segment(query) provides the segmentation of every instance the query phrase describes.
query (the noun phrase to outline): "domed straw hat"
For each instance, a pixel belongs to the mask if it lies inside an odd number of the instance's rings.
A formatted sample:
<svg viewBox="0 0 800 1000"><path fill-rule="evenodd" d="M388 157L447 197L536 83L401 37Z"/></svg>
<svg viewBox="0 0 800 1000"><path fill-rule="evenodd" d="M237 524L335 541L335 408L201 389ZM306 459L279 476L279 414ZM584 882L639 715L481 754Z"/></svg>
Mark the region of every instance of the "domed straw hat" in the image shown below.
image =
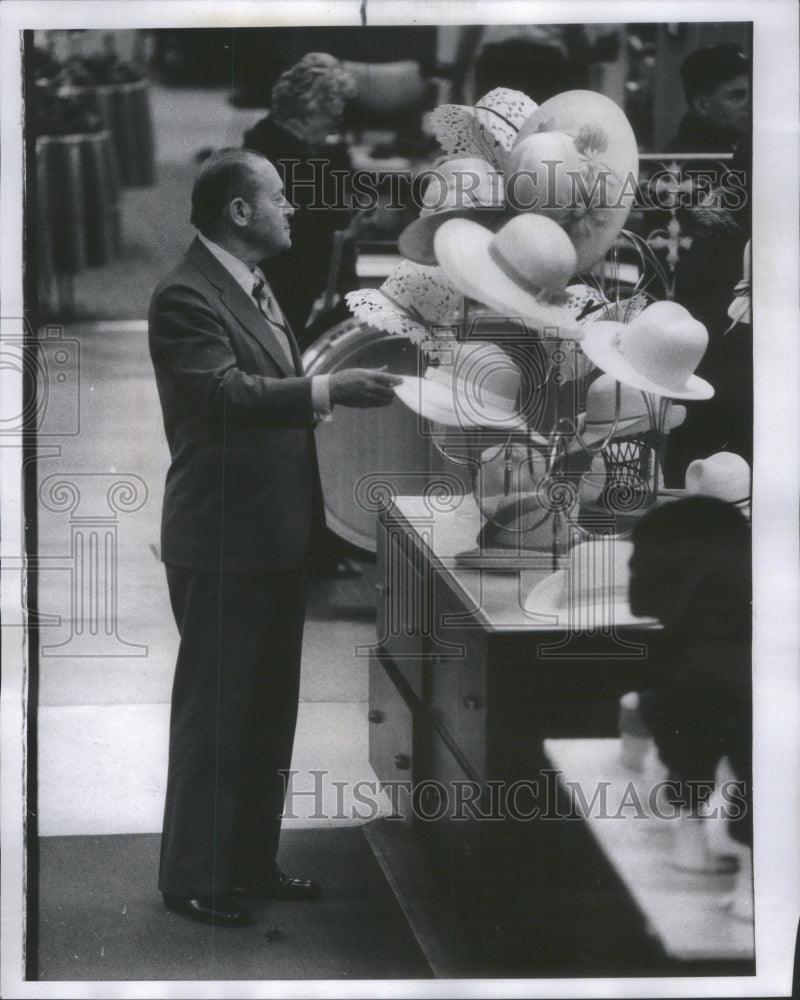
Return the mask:
<svg viewBox="0 0 800 1000"><path fill-rule="evenodd" d="M586 411L578 416L577 423L578 436L572 437L567 447L568 452L573 453L583 450L584 445L592 445L602 442L613 431L613 438L628 437L651 430L651 422L646 403L641 391L620 383L612 375L602 374L586 389ZM665 428L667 432L681 425L686 417L686 408L679 405L670 405ZM617 410L617 385L619 385L619 409L615 427L614 421Z"/></svg>
<svg viewBox="0 0 800 1000"><path fill-rule="evenodd" d="M504 190L502 174L488 160L473 156L464 156L443 161L433 168L422 196L423 204L418 218L405 227L398 239L398 248L403 256L417 263L432 265L437 263L433 243L435 234L443 223L453 218L468 218L495 227L501 224L505 217Z"/></svg>
<svg viewBox="0 0 800 1000"><path fill-rule="evenodd" d="M441 105L433 110L429 117L429 125L444 152L450 155L480 156L486 159L500 171L504 171L506 156L516 138L520 128L538 106L535 102L520 91L500 87L494 89L479 99L474 107L451 104Z"/></svg>
<svg viewBox="0 0 800 1000"><path fill-rule="evenodd" d="M617 624L650 623L652 619L637 618L631 614L628 594L630 579L629 561L633 551L633 543L613 536L601 536L575 544L570 551L568 565L540 582L528 593L523 606L528 614L555 620L553 624L576 630L582 630Z"/></svg>
<svg viewBox="0 0 800 1000"><path fill-rule="evenodd" d="M551 509L546 500L546 490L537 490L527 493L515 493L499 498L499 503L491 511L484 505L487 518L477 537L478 551L505 549L525 551L536 551L558 555L567 552L569 527L566 518L562 512ZM465 556L476 554L468 552ZM541 481L540 486L547 485Z"/></svg>
<svg viewBox="0 0 800 1000"><path fill-rule="evenodd" d="M574 316L566 306L568 299L565 288L575 268L575 251L564 231L552 220L528 213L511 218L496 234L467 219L452 219L440 227L434 239L436 256L452 283L466 295L483 303L507 317L519 318L534 329L564 338L580 339L581 335Z"/></svg>
<svg viewBox="0 0 800 1000"><path fill-rule="evenodd" d="M660 301L648 305L628 324L611 321L599 321L586 328L580 348L597 367L624 384L658 396L695 400L708 399L714 395L714 387L693 373L705 353L708 342L708 334L705 327L693 318L685 308L674 302Z"/></svg>
<svg viewBox="0 0 800 1000"><path fill-rule="evenodd" d="M448 427L469 428L477 427L504 430L525 428L525 421L518 409L521 381L521 373L512 358L500 348L490 343L461 343L453 345L451 363L428 367L422 378L405 376L403 383L394 387L395 393L403 403L426 419Z"/></svg>
<svg viewBox="0 0 800 1000"><path fill-rule="evenodd" d="M512 209L527 210L521 195L539 195L539 205L529 210L548 215L563 226L575 246L577 257L577 273L581 273L601 259L613 244L628 217L636 191L638 172L638 149L633 131L623 111L608 97L591 91L573 90L556 95L545 102L531 114L521 127L510 152L506 172L507 202Z"/></svg>
<svg viewBox="0 0 800 1000"><path fill-rule="evenodd" d="M420 265L409 261L402 261L392 270L379 289L361 289L346 293L345 301L356 318L377 329L408 338L414 343L420 343L429 338L431 326L453 326L462 300L461 292L452 285L440 267Z"/></svg>
<svg viewBox="0 0 800 1000"><path fill-rule="evenodd" d="M693 461L687 468L685 480L686 494L713 497L738 506L745 506L749 504L751 495L751 473L750 466L744 458L732 452L719 452L709 457Z"/></svg>

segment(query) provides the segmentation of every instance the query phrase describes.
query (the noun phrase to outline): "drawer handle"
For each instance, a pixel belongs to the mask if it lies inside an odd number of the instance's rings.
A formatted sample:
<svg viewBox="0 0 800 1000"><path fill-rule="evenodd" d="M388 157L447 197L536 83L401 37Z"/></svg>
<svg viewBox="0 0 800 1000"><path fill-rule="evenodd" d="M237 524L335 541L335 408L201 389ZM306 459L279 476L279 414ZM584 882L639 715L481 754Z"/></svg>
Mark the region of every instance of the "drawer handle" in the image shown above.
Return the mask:
<svg viewBox="0 0 800 1000"><path fill-rule="evenodd" d="M466 710L471 711L478 711L482 706L482 702L480 697L471 693L463 698L463 705Z"/></svg>
<svg viewBox="0 0 800 1000"><path fill-rule="evenodd" d="M375 588L378 594L382 596L388 596L390 593L390 589L388 585L380 582L375 584Z"/></svg>
<svg viewBox="0 0 800 1000"><path fill-rule="evenodd" d="M405 754L397 754L394 759L395 767L400 770L409 770L411 766L411 760L409 756Z"/></svg>
<svg viewBox="0 0 800 1000"><path fill-rule="evenodd" d="M385 718L385 716L383 712L377 709L373 709L368 712L368 722L375 724L379 724L383 722Z"/></svg>

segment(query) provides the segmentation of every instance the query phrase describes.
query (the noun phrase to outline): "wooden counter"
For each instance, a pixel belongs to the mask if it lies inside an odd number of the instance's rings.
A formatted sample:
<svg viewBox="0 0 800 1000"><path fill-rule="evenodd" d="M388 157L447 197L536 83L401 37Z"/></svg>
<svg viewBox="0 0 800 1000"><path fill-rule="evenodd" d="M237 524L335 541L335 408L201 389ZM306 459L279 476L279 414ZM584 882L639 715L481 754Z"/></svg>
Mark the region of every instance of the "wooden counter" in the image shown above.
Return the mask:
<svg viewBox="0 0 800 1000"><path fill-rule="evenodd" d="M502 570L461 568L457 554L474 547L481 519L473 500L431 488L427 497L397 496L381 514L378 533L378 587L377 643L370 655L370 761L394 798L399 824L434 863L449 890L452 917L474 944L469 975L576 975L673 973L683 963L653 935L640 909L583 824L546 815L554 800L553 766L546 753L545 740L609 739L617 736L619 697L627 691L646 689L663 653L663 632L651 623L624 618L624 625L598 615L591 629L573 630L567 617L525 606L533 586L553 575L554 563L548 554L526 553ZM732 958L725 950L703 957L709 969Z"/></svg>

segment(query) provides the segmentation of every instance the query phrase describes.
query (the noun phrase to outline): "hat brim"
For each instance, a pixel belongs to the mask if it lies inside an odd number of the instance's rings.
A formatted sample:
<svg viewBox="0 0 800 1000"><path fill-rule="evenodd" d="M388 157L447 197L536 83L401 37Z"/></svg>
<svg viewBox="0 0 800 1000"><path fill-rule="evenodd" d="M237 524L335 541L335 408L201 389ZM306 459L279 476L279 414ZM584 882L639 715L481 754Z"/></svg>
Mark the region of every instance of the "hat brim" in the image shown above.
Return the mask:
<svg viewBox="0 0 800 1000"><path fill-rule="evenodd" d="M599 329L591 325L586 331L581 346L583 352L600 369L626 385L652 394L669 398L693 400L704 400L713 397L715 391L713 386L705 380L694 374L690 375L682 386L665 386L652 381L644 376L636 369L619 352L614 342L618 332L613 329Z"/></svg>
<svg viewBox="0 0 800 1000"><path fill-rule="evenodd" d="M736 507L740 510L746 512L750 510L752 499L749 495L741 497L735 500L729 499L721 496L717 493L705 492L701 492L684 488L667 488L659 491L659 498L663 498L667 500L678 500L702 496L711 497L722 501Z"/></svg>
<svg viewBox="0 0 800 1000"><path fill-rule="evenodd" d="M507 317L520 319L537 330L558 331L558 337L580 340L583 334L571 313L564 307L544 303L515 283L494 261L488 251L495 234L469 219L457 219L435 233L434 244L437 260L454 285L470 297L479 301Z"/></svg>
<svg viewBox="0 0 800 1000"><path fill-rule="evenodd" d="M373 308L366 308L360 303L354 306L348 301L348 306L356 317L368 326L391 333L409 337L415 343L421 343L429 336L428 328L409 315L405 313L378 289L363 289L358 292L364 302L368 302Z"/></svg>
<svg viewBox="0 0 800 1000"><path fill-rule="evenodd" d="M490 227L493 221L498 223L506 218L507 213L504 205L493 207L445 210L420 217L409 224L398 236L398 249L403 256L417 264L438 265L434 247L434 239L438 230L444 222L454 219L468 219L474 221L476 225Z"/></svg>
<svg viewBox="0 0 800 1000"><path fill-rule="evenodd" d="M567 447L567 453L575 453L584 449L585 445L594 445L602 441L607 437L612 426L611 422L596 425L588 430L585 429L585 413L579 415L577 429L581 440L574 436ZM642 431L646 432L651 429L650 416L644 416L625 419L620 419L617 423L612 440L633 435ZM669 410L668 424L664 431L668 432L682 425L685 421L687 412L685 407L680 405L672 405Z"/></svg>
<svg viewBox="0 0 800 1000"><path fill-rule="evenodd" d="M484 401L462 403L454 384L446 385L441 382L415 376L404 376L403 383L394 386L395 394L404 404L427 420L450 427L469 428L479 427L491 429L518 430L526 427L526 422L521 415Z"/></svg>
<svg viewBox="0 0 800 1000"><path fill-rule="evenodd" d="M610 170L621 186L620 192L628 190L628 180L638 178L638 148L633 130L623 110L610 98L594 91L572 90L557 94L544 102L526 119L515 140L515 146L536 132L564 132L579 141L583 135L590 137L599 133L606 140L601 157L603 169ZM612 246L629 215L633 200L631 196L621 204L610 204L597 211L592 211L570 219L563 226L573 243L577 256L577 273L582 273L599 261ZM609 201L613 202L616 188L611 190Z"/></svg>
<svg viewBox="0 0 800 1000"><path fill-rule="evenodd" d="M597 626L599 617L601 625L647 625L656 624L656 619L636 617L632 614L628 600L617 600L600 604L580 600L566 607L564 598L569 585L569 570L562 569L544 579L530 591L522 606L527 614L556 619L553 624L561 626L588 628ZM597 613L602 610L602 617Z"/></svg>

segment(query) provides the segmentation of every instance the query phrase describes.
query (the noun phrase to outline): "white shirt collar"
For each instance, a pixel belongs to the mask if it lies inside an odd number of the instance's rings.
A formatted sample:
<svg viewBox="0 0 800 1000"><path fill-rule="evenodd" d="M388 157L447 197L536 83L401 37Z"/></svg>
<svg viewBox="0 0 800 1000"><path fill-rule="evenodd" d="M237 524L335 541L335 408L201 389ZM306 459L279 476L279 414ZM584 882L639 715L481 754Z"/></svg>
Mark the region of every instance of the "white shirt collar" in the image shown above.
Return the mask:
<svg viewBox="0 0 800 1000"><path fill-rule="evenodd" d="M244 262L230 253L222 247L205 237L202 233L198 233L198 237L203 244L238 283L250 298L253 294L253 288L258 276Z"/></svg>

